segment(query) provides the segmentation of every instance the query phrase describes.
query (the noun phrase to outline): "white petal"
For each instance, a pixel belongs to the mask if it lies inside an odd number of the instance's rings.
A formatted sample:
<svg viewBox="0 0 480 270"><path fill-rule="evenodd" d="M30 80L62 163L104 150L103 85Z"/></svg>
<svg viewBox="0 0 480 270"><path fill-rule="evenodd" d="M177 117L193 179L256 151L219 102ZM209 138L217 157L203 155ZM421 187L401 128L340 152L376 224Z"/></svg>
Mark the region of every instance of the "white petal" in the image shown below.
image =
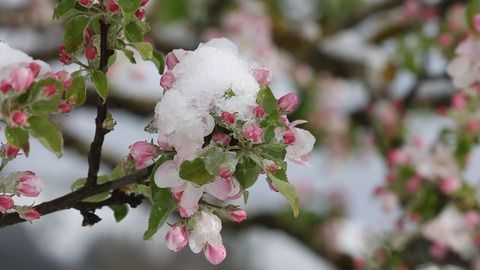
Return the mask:
<svg viewBox="0 0 480 270"><path fill-rule="evenodd" d="M154 178L156 185L161 188L173 188L178 187L185 183L185 181L180 178L179 174L174 162L170 160L169 161L165 161L157 170L155 173Z"/></svg>
<svg viewBox="0 0 480 270"><path fill-rule="evenodd" d="M234 187L232 182L231 181L231 180L224 179L220 177L217 177L214 182L210 183L205 186L205 191L211 195L221 200L226 200L231 194Z"/></svg>
<svg viewBox="0 0 480 270"><path fill-rule="evenodd" d="M200 253L205 245L206 243L206 238L204 234L197 230L194 230L189 236L189 246L193 253Z"/></svg>
<svg viewBox="0 0 480 270"><path fill-rule="evenodd" d="M295 128L294 128L296 139L295 143L293 145L289 145L286 150L287 150L287 158L288 158L294 161L296 160L300 160L311 152L315 143L315 138L310 132L303 129Z"/></svg>
<svg viewBox="0 0 480 270"><path fill-rule="evenodd" d="M195 209L198 207L198 202L203 194L204 188L202 187L196 187L192 184L191 183L187 183L184 193L183 192L182 198L180 202L180 206L186 210Z"/></svg>

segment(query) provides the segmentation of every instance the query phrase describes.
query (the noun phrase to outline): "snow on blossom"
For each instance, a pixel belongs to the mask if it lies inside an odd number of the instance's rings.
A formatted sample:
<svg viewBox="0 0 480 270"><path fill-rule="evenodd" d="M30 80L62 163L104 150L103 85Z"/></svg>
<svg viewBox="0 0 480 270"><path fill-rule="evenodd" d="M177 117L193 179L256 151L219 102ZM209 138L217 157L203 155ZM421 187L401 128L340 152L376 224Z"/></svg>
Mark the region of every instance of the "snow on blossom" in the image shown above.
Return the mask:
<svg viewBox="0 0 480 270"><path fill-rule="evenodd" d="M472 239L471 230L469 230L467 222L465 220L464 215L458 209L453 206L447 206L438 217L430 221L422 227L422 234L427 238L438 244L440 244L450 248L461 255L466 258L471 256L475 249Z"/></svg>
<svg viewBox="0 0 480 270"><path fill-rule="evenodd" d="M4 80L9 81L11 72L16 68L21 67L28 67L31 62L38 64L40 68L39 75L42 76L50 71L50 66L46 63L42 61L38 60L34 60L29 56L23 52L19 50L15 49L11 47L6 43L0 42L0 81Z"/></svg>
<svg viewBox="0 0 480 270"><path fill-rule="evenodd" d="M195 226L190 234L189 239L189 245L192 252L197 253L201 252L203 249L207 260L213 264L217 264L223 261L226 255L226 252L222 242L222 237L220 233L222 226L221 221L217 216L213 214L208 212L203 211L198 213L195 217Z"/></svg>
<svg viewBox="0 0 480 270"><path fill-rule="evenodd" d="M448 66L447 69L447 73L453 78L453 82L454 86L461 89L469 87L473 84L480 79L480 42L473 37L468 37L461 42L455 50L456 56Z"/></svg>

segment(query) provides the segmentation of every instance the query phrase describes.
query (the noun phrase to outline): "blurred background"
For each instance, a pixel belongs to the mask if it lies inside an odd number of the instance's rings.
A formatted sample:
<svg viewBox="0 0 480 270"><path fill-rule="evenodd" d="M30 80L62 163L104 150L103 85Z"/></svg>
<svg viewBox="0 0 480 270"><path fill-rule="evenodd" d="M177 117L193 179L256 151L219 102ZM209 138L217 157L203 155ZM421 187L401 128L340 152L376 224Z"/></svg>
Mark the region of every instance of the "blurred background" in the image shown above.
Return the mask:
<svg viewBox="0 0 480 270"><path fill-rule="evenodd" d="M217 269L288 270L354 269L358 259L367 256L382 239L392 234L398 214L391 199L374 197L374 190L384 182L388 168L385 158L386 152L391 146L418 139L427 145L433 142L441 128L452 124L450 119L438 114L438 110L448 105L454 89L445 71L456 43L465 36L464 1L440 0L149 0L146 19L153 26L147 40L165 54L174 48L195 49L200 42L223 36L233 40L244 54L274 71L272 88L277 97L293 90L301 99L301 104L292 119L308 119L308 128L317 136L317 146L307 167L289 163L289 177L298 189L303 211L295 220L281 194L271 192L264 180L252 188L247 210L250 218L243 224L224 223L223 233L228 253L226 261L218 266L209 265L201 255L194 255L187 248L176 255L164 247L165 230L160 231L152 241L143 241L142 236L148 220L149 206L145 204L131 210L125 220L117 225L110 209L97 211L102 221L91 227L81 227L82 217L75 209L44 216L33 224L21 224L0 230L0 269L83 269L99 270L104 269ZM117 62L109 72L111 88L110 108L117 125L115 131L107 135L103 155L102 170L105 174L127 155L129 145L138 140L151 140L153 136L143 131L152 118L154 107L162 94L158 75L154 65L137 57L137 66L118 54ZM68 193L73 180L84 176L87 171L86 154L94 133L95 99L92 91L85 106L55 120L64 133L66 146L64 158L58 159L34 141L29 159L20 156L7 170L34 170L46 185L36 204ZM56 0L0 0L0 40L52 65L54 70L74 68L63 67L57 59L59 46L63 43L63 22L51 19ZM470 165L463 176L472 183L477 183L480 170ZM478 148L472 155L473 164L480 159Z"/></svg>

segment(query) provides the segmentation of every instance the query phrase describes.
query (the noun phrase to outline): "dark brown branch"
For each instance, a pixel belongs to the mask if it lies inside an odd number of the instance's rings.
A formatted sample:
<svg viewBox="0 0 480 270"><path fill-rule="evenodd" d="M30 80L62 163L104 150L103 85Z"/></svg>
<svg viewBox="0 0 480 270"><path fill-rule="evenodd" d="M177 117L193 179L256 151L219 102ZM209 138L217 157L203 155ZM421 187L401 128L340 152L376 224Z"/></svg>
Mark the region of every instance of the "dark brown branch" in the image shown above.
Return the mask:
<svg viewBox="0 0 480 270"><path fill-rule="evenodd" d="M104 127L104 122L107 117L107 101L102 99L98 94L97 99L97 116L95 121L96 125L96 129L94 139L90 147L90 151L88 157L88 162L89 166L86 185L87 187L91 187L97 185L97 177L100 166L101 160L101 156L102 148L105 136L110 130ZM100 45L100 64L99 69L103 72L107 72L108 59L112 52L108 47L108 34L109 26L104 22L100 20L100 36L101 40Z"/></svg>
<svg viewBox="0 0 480 270"><path fill-rule="evenodd" d="M72 208L79 205L80 202L85 199L94 195L113 190L135 183L139 183L148 178L152 171L153 165L137 171L131 174L109 182L91 187L86 186L63 196L41 204L34 207L42 216L58 211ZM18 213L10 213L8 214L0 215L0 227L3 227L19 223L26 221L19 217Z"/></svg>

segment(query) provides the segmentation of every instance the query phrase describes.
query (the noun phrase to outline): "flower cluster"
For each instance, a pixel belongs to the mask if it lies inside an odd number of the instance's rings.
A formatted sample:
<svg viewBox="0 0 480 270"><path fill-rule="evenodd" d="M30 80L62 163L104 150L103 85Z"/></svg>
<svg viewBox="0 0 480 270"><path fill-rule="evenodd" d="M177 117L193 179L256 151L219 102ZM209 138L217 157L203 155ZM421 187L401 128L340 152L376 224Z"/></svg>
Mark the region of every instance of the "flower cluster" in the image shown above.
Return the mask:
<svg viewBox="0 0 480 270"><path fill-rule="evenodd" d="M174 50L166 56L167 71L163 75L160 82L165 94L156 107L154 125L158 132L157 145L139 142L132 145L130 155L139 167L144 166L146 161L154 159L160 154L168 157L168 153L173 156L173 160L162 160L154 175L155 185L162 189L168 190L182 219L174 225L167 235L167 247L177 252L189 243L191 250L196 253L203 250L208 261L217 265L225 258L226 252L220 235L221 223L218 214L239 223L247 217L245 211L234 205L222 205L225 201L237 199L246 194L246 190L256 182L260 174L265 174L268 185L275 191L282 193L289 201L295 214L298 215L298 200L294 187L288 183L285 158L305 164L316 140L308 131L295 127L307 121L298 120L290 122L285 115L295 110L298 103L297 95L290 93L276 100L268 87L271 76L270 70L260 67L240 54L236 46L227 39L221 38L202 44L195 51Z"/></svg>

